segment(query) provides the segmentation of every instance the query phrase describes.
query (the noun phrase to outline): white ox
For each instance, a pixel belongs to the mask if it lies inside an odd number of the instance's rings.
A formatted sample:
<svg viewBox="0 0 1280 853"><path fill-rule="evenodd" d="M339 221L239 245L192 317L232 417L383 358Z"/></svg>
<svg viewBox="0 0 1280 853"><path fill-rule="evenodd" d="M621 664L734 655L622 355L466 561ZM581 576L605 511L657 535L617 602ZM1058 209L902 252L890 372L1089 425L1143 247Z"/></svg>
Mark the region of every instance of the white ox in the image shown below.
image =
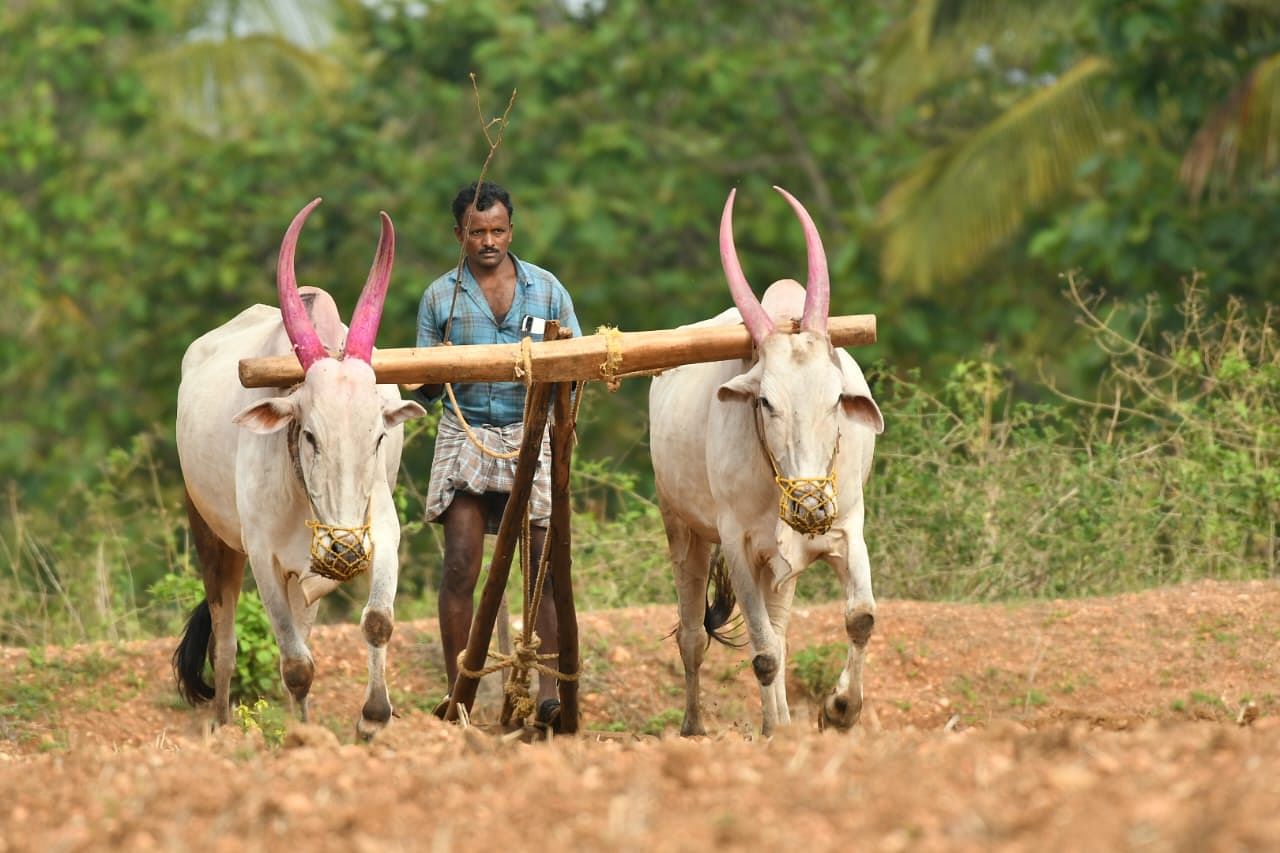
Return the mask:
<svg viewBox="0 0 1280 853"><path fill-rule="evenodd" d="M282 242L277 269L279 309L257 304L192 343L183 358L177 415L177 445L186 489L189 520L202 570L206 599L194 609L173 660L180 691L192 704L214 699L218 723L229 721L230 683L236 659L235 611L248 558L280 650L280 672L300 719L307 720L307 697L316 667L307 645L320 598L352 574L371 569L369 599L360 619L369 654L369 681L357 730L368 738L388 723L392 710L384 678L386 647L393 629L393 600L397 585L399 525L392 495L403 446L403 421L425 413L419 403L402 401L395 385L377 385L370 361L394 258L394 230L386 212L374 263L347 331L329 294L314 288L297 288L293 258L303 223L320 198L297 213ZM295 352L304 370L304 381L290 389L244 389L238 381L238 361L251 357L285 355ZM202 679L206 655L214 668L213 688Z"/></svg>
<svg viewBox="0 0 1280 853"><path fill-rule="evenodd" d="M755 343L755 359L696 364L668 371L653 380L650 393L650 443L658 497L673 563L679 603L678 642L687 681L682 735L703 734L698 673L709 639L729 613L706 607L712 545L718 542L727 562L732 589L744 616L761 693L764 735L790 720L785 687L787 629L797 575L815 560L826 559L843 581L848 658L835 690L823 702L819 724L845 729L856 723L862 708L862 666L875 615L868 555L863 536L863 487L871 469L875 435L883 431L883 420L859 366L844 350L833 348L827 332L829 284L825 254L816 228L801 204L778 186L803 224L808 255L808 286L787 279L770 286L762 305L755 298L739 264L732 236L732 191L721 220L720 247L723 266L736 307L698 325L745 324Z"/></svg>

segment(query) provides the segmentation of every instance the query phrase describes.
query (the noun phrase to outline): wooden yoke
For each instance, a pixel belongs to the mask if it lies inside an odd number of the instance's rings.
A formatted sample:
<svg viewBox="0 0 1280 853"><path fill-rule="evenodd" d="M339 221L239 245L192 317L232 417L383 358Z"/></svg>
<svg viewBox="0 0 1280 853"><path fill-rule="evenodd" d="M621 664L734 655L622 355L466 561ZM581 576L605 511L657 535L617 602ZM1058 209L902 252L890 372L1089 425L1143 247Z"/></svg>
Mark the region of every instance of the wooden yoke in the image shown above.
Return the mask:
<svg viewBox="0 0 1280 853"><path fill-rule="evenodd" d="M677 329L623 333L615 331L565 340L546 340L530 344L530 361L539 382L584 381L608 379L672 368L685 364L751 357L753 344L750 334L743 325L682 327ZM523 365L520 344L501 344L418 348L397 348L374 351L371 363L379 383L425 384L520 381L516 366ZM290 387L304 378L297 357L289 355L241 360L239 367L240 381L246 387ZM874 343L876 339L876 319L873 314L829 317L828 330L833 346L841 347Z"/></svg>

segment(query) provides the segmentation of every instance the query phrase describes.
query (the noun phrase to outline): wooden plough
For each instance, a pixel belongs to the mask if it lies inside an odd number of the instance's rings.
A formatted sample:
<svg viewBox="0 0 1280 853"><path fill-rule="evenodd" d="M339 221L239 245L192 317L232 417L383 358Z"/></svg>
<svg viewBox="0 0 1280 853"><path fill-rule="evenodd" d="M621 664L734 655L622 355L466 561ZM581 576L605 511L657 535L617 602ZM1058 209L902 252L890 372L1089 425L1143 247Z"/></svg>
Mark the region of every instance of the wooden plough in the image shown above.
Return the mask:
<svg viewBox="0 0 1280 853"><path fill-rule="evenodd" d="M551 478L552 510L546 543L560 633L557 671L575 676L559 682L561 732L576 733L579 723L578 690L579 653L578 628L571 578L570 467L575 423L572 399L575 384L599 379L614 385L621 379L694 363L750 357L753 348L750 333L741 325L623 333L613 329L575 339L550 321L542 342L376 350L371 364L380 383L422 384L516 381L527 383L524 439L517 458L514 485L497 533L487 579L475 612L456 684L452 685L445 719L458 720L460 707L470 712L485 662L529 502L542 436L550 419L552 463ZM304 378L298 359L291 355L241 360L239 378L245 387L289 387ZM877 322L873 315L831 316L827 324L832 344L841 347L875 343ZM510 722L511 700L503 708L503 724Z"/></svg>

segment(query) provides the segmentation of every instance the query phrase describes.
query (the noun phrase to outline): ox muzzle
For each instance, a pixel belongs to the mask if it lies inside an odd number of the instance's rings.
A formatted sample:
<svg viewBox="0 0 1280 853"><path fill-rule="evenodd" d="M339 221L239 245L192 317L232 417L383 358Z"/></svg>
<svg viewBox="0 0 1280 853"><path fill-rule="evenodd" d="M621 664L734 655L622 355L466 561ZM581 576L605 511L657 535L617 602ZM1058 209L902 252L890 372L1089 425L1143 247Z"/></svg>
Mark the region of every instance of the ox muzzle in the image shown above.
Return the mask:
<svg viewBox="0 0 1280 853"><path fill-rule="evenodd" d="M310 570L316 575L339 582L347 582L371 568L374 550L370 523L355 527L346 527L324 524L316 520L307 520L305 525L312 530Z"/></svg>
<svg viewBox="0 0 1280 853"><path fill-rule="evenodd" d="M810 536L825 534L831 529L837 514L838 504L834 472L829 472L828 476L816 478L788 478L775 474L775 481L779 488L779 516L782 521L798 533Z"/></svg>

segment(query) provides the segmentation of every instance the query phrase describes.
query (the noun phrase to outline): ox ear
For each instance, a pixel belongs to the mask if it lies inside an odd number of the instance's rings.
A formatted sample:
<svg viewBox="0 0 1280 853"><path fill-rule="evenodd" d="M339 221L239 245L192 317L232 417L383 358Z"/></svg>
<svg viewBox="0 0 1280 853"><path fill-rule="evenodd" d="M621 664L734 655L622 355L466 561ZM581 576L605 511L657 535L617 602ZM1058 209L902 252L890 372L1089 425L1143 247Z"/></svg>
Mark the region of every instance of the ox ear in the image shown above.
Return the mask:
<svg viewBox="0 0 1280 853"><path fill-rule="evenodd" d="M278 397L263 399L247 407L232 418L234 422L257 434L267 435L278 431L294 420L296 411L293 401L289 398Z"/></svg>
<svg viewBox="0 0 1280 853"><path fill-rule="evenodd" d="M869 428L878 435L884 432L884 421L881 411L871 395L869 387L862 376L852 377L845 375L840 400L840 406L845 415Z"/></svg>
<svg viewBox="0 0 1280 853"><path fill-rule="evenodd" d="M882 414L874 400L869 395L857 394L859 395L841 394L841 408L847 416L871 429L877 435L884 432L884 423Z"/></svg>
<svg viewBox="0 0 1280 853"><path fill-rule="evenodd" d="M425 408L417 402L401 400L394 403L384 404L383 409L384 426L388 429L393 428L412 418L419 417L426 414Z"/></svg>
<svg viewBox="0 0 1280 853"><path fill-rule="evenodd" d="M717 399L724 402L733 399L747 402L755 400L759 396L761 388L762 371L761 362L757 362L750 370L733 378L719 387L716 392Z"/></svg>

